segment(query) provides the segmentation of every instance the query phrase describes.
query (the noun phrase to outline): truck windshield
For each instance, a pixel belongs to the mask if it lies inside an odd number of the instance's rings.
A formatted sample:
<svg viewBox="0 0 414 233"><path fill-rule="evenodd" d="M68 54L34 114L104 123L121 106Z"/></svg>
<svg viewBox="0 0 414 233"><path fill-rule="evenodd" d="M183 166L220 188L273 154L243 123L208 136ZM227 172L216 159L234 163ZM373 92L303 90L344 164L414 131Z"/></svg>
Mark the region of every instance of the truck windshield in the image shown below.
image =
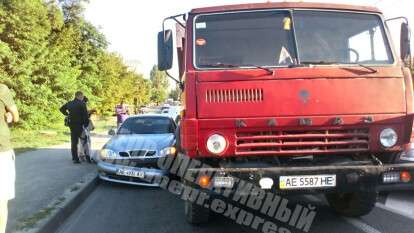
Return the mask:
<svg viewBox="0 0 414 233"><path fill-rule="evenodd" d="M258 66L275 66L293 64L295 59L293 34L291 30L287 30L282 26L283 22L290 19L288 11L268 11L266 12L254 12L223 14L201 15L196 18L195 27L196 66L202 68L207 68L212 66L212 64L250 64Z"/></svg>
<svg viewBox="0 0 414 233"><path fill-rule="evenodd" d="M292 14L288 11L272 11L244 12L234 13L203 15L197 16L195 20L195 33L194 37L195 57L195 65L199 68L215 68L214 64L252 64L251 67L258 66L266 66L270 67L287 66L300 63L307 64L385 64L393 63L390 47L387 42L381 18L375 14L329 11L294 10Z"/></svg>

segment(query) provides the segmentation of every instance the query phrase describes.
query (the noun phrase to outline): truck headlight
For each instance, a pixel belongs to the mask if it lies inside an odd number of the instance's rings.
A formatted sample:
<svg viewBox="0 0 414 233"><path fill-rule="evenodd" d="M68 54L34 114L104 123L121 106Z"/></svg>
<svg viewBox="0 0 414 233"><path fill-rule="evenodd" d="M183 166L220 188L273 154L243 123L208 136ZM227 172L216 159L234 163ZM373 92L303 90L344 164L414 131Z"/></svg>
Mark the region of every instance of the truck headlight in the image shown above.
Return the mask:
<svg viewBox="0 0 414 233"><path fill-rule="evenodd" d="M398 138L397 134L395 130L391 128L386 128L382 130L380 134L380 141L381 145L387 148L393 147L397 142Z"/></svg>
<svg viewBox="0 0 414 233"><path fill-rule="evenodd" d="M226 149L227 143L226 139L221 135L219 134L212 134L208 139L206 145L207 143L207 147L208 151L214 154L218 154L222 153Z"/></svg>
<svg viewBox="0 0 414 233"><path fill-rule="evenodd" d="M99 154L100 155L100 159L103 160L111 159L115 159L117 155L117 153L112 150L108 149L102 149Z"/></svg>
<svg viewBox="0 0 414 233"><path fill-rule="evenodd" d="M174 147L167 147L163 149L162 149L159 154L159 156L175 155L176 153L176 148Z"/></svg>

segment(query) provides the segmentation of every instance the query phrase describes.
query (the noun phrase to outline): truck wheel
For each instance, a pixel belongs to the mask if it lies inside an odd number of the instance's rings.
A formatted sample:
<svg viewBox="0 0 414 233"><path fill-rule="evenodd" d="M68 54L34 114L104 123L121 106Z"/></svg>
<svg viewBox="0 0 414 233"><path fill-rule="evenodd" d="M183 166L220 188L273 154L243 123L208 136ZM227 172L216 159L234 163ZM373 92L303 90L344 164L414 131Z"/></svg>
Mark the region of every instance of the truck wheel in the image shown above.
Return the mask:
<svg viewBox="0 0 414 233"><path fill-rule="evenodd" d="M345 216L352 217L357 217L365 215L369 213L374 207L377 199L378 193L376 192L356 192L354 193L338 193L326 194L326 198L330 206L338 213Z"/></svg>
<svg viewBox="0 0 414 233"><path fill-rule="evenodd" d="M185 201L185 215L188 222L192 224L199 224L208 222L209 217L210 213L209 209L205 208L202 206L196 204L189 201Z"/></svg>

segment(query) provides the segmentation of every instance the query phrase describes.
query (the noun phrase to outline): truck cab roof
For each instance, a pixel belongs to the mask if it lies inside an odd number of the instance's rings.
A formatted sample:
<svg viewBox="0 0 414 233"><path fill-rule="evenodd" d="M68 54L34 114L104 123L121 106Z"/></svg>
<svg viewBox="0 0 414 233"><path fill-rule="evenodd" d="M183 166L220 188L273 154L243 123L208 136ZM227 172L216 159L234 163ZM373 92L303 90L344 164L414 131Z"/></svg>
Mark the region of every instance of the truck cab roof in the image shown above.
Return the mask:
<svg viewBox="0 0 414 233"><path fill-rule="evenodd" d="M378 8L369 6L352 5L338 4L318 3L302 2L268 2L266 3L255 3L247 4L227 5L208 7L200 8L196 8L191 10L190 14L214 13L218 12L239 11L243 11L265 9L291 8L302 9L316 9L335 10L358 11L368 12L375 13L382 13Z"/></svg>

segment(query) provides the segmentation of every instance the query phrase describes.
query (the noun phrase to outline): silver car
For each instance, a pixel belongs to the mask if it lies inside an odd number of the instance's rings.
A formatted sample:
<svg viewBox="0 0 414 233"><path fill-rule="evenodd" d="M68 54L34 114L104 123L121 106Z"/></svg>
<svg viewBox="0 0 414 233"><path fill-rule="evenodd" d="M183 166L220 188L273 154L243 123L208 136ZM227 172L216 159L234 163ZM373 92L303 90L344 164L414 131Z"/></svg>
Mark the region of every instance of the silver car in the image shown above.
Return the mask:
<svg viewBox="0 0 414 233"><path fill-rule="evenodd" d="M121 125L110 140L103 148L100 152L97 165L100 179L114 182L137 185L150 186L159 186L159 184L148 180L148 176L153 178L157 181L156 177L168 175L168 172L158 168L157 161L162 157L176 153L175 144L175 132L176 126L173 119L164 115L140 115L130 117Z"/></svg>

